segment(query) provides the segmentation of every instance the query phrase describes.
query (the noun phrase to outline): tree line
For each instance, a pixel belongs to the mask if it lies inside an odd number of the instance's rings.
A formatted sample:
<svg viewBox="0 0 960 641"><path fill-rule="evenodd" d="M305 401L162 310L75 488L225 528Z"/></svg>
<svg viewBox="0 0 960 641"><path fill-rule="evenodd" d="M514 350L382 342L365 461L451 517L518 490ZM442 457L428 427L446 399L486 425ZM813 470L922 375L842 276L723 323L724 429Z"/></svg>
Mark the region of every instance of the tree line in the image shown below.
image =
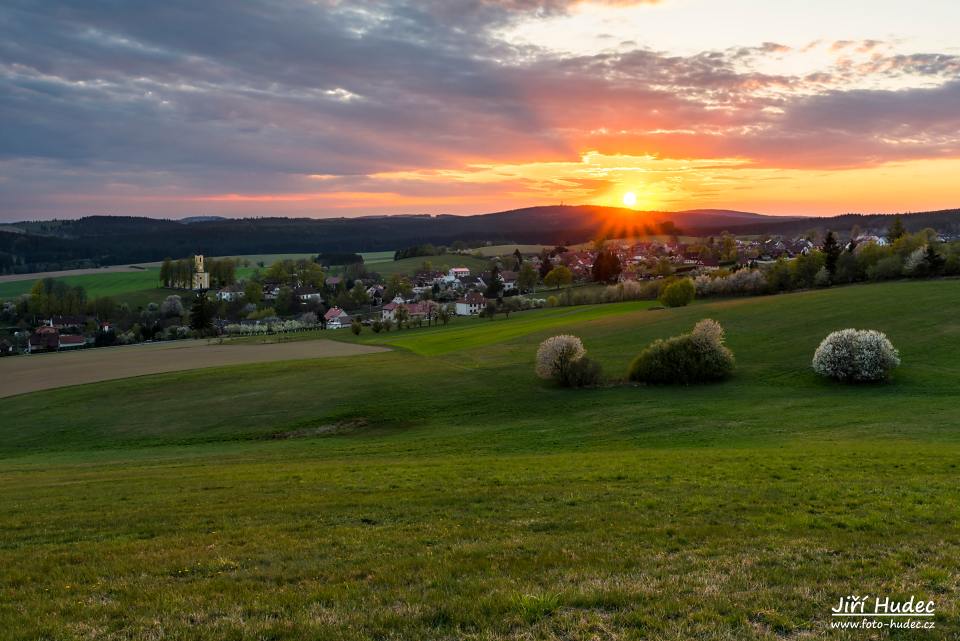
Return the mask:
<svg viewBox="0 0 960 641"><path fill-rule="evenodd" d="M192 289L193 285L193 278L196 272L196 267L193 259L179 259L175 261L167 257L161 264L159 278L161 285L166 288ZM204 270L209 273L210 287L226 287L236 283L236 275L237 261L230 258L222 259L205 259Z"/></svg>

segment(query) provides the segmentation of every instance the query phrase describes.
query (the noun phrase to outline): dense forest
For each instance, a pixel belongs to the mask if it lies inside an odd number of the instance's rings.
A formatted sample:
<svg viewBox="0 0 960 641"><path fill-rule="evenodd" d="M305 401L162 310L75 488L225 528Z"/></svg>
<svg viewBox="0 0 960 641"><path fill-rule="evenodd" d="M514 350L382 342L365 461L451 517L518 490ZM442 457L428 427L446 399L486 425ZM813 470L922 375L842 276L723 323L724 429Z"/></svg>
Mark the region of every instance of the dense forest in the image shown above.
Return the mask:
<svg viewBox="0 0 960 641"><path fill-rule="evenodd" d="M724 230L741 234L799 234L815 228L830 228L844 233L856 225L864 230L887 228L890 216L847 215L830 218L787 218L724 210L695 210L676 212L646 212L594 206L550 206L471 216L384 216L328 219L284 218L215 219L195 218L188 222L124 216L93 216L75 220L20 223L0 228L0 273L28 272L157 261L169 256L182 256L200 253L215 256L295 252L356 252L392 250L429 243L450 244L456 241L468 242L567 244L588 241L600 235L611 237L656 233L714 234ZM943 233L960 234L960 209L904 215L902 219L910 231L931 227Z"/></svg>

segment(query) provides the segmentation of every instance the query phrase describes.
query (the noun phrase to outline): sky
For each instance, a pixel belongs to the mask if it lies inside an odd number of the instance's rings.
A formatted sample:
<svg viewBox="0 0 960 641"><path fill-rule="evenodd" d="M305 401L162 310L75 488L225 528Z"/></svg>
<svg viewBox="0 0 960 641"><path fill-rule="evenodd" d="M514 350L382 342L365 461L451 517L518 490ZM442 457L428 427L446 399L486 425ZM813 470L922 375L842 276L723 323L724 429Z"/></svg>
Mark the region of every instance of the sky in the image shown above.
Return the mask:
<svg viewBox="0 0 960 641"><path fill-rule="evenodd" d="M137 215L176 218L193 215L326 217L383 214L467 214L557 203L619 205L632 193L638 209L726 208L777 214L824 215L849 212L901 212L960 207L960 3L953 0L804 0L393 0L166 0L162 2L5 0L0 6L0 222L73 217L96 214Z"/></svg>

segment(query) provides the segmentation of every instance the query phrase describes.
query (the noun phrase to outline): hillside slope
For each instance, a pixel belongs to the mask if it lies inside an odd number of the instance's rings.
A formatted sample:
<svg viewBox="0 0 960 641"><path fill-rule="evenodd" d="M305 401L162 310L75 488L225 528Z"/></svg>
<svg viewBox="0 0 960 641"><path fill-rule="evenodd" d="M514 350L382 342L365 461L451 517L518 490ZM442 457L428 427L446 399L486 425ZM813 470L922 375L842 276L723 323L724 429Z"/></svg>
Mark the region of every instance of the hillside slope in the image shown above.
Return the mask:
<svg viewBox="0 0 960 641"><path fill-rule="evenodd" d="M903 639L953 638L960 632L954 566L959 553L957 492L960 280L858 286L652 311L637 303L531 311L506 320L458 322L452 327L339 337L392 345L394 351L344 359L310 360L153 376L24 395L0 403L0 531L0 583L8 597L0 605L0 628L11 641L42 638L358 640L383 639L735 639L832 638L830 610L838 596L857 592L936 601L935 630L905 631ZM684 331L705 315L722 321L739 362L735 378L723 384L684 388L615 387L562 391L533 377L533 353L543 337L570 331L615 375L647 341ZM902 352L903 364L890 384L875 387L827 384L809 372L810 355L825 332L847 326L883 328Z"/></svg>

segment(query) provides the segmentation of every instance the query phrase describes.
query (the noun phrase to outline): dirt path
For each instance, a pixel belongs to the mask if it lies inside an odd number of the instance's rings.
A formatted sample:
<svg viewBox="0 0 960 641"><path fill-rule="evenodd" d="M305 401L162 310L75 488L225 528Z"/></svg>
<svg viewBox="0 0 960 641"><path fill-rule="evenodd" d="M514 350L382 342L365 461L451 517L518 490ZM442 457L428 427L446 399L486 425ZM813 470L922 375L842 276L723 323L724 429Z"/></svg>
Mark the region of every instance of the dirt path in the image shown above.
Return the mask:
<svg viewBox="0 0 960 641"><path fill-rule="evenodd" d="M389 351L384 348L359 345L328 340L315 340L268 344L208 344L202 341L179 341L56 353L0 358L0 398L40 390L143 375L229 365L356 355Z"/></svg>

